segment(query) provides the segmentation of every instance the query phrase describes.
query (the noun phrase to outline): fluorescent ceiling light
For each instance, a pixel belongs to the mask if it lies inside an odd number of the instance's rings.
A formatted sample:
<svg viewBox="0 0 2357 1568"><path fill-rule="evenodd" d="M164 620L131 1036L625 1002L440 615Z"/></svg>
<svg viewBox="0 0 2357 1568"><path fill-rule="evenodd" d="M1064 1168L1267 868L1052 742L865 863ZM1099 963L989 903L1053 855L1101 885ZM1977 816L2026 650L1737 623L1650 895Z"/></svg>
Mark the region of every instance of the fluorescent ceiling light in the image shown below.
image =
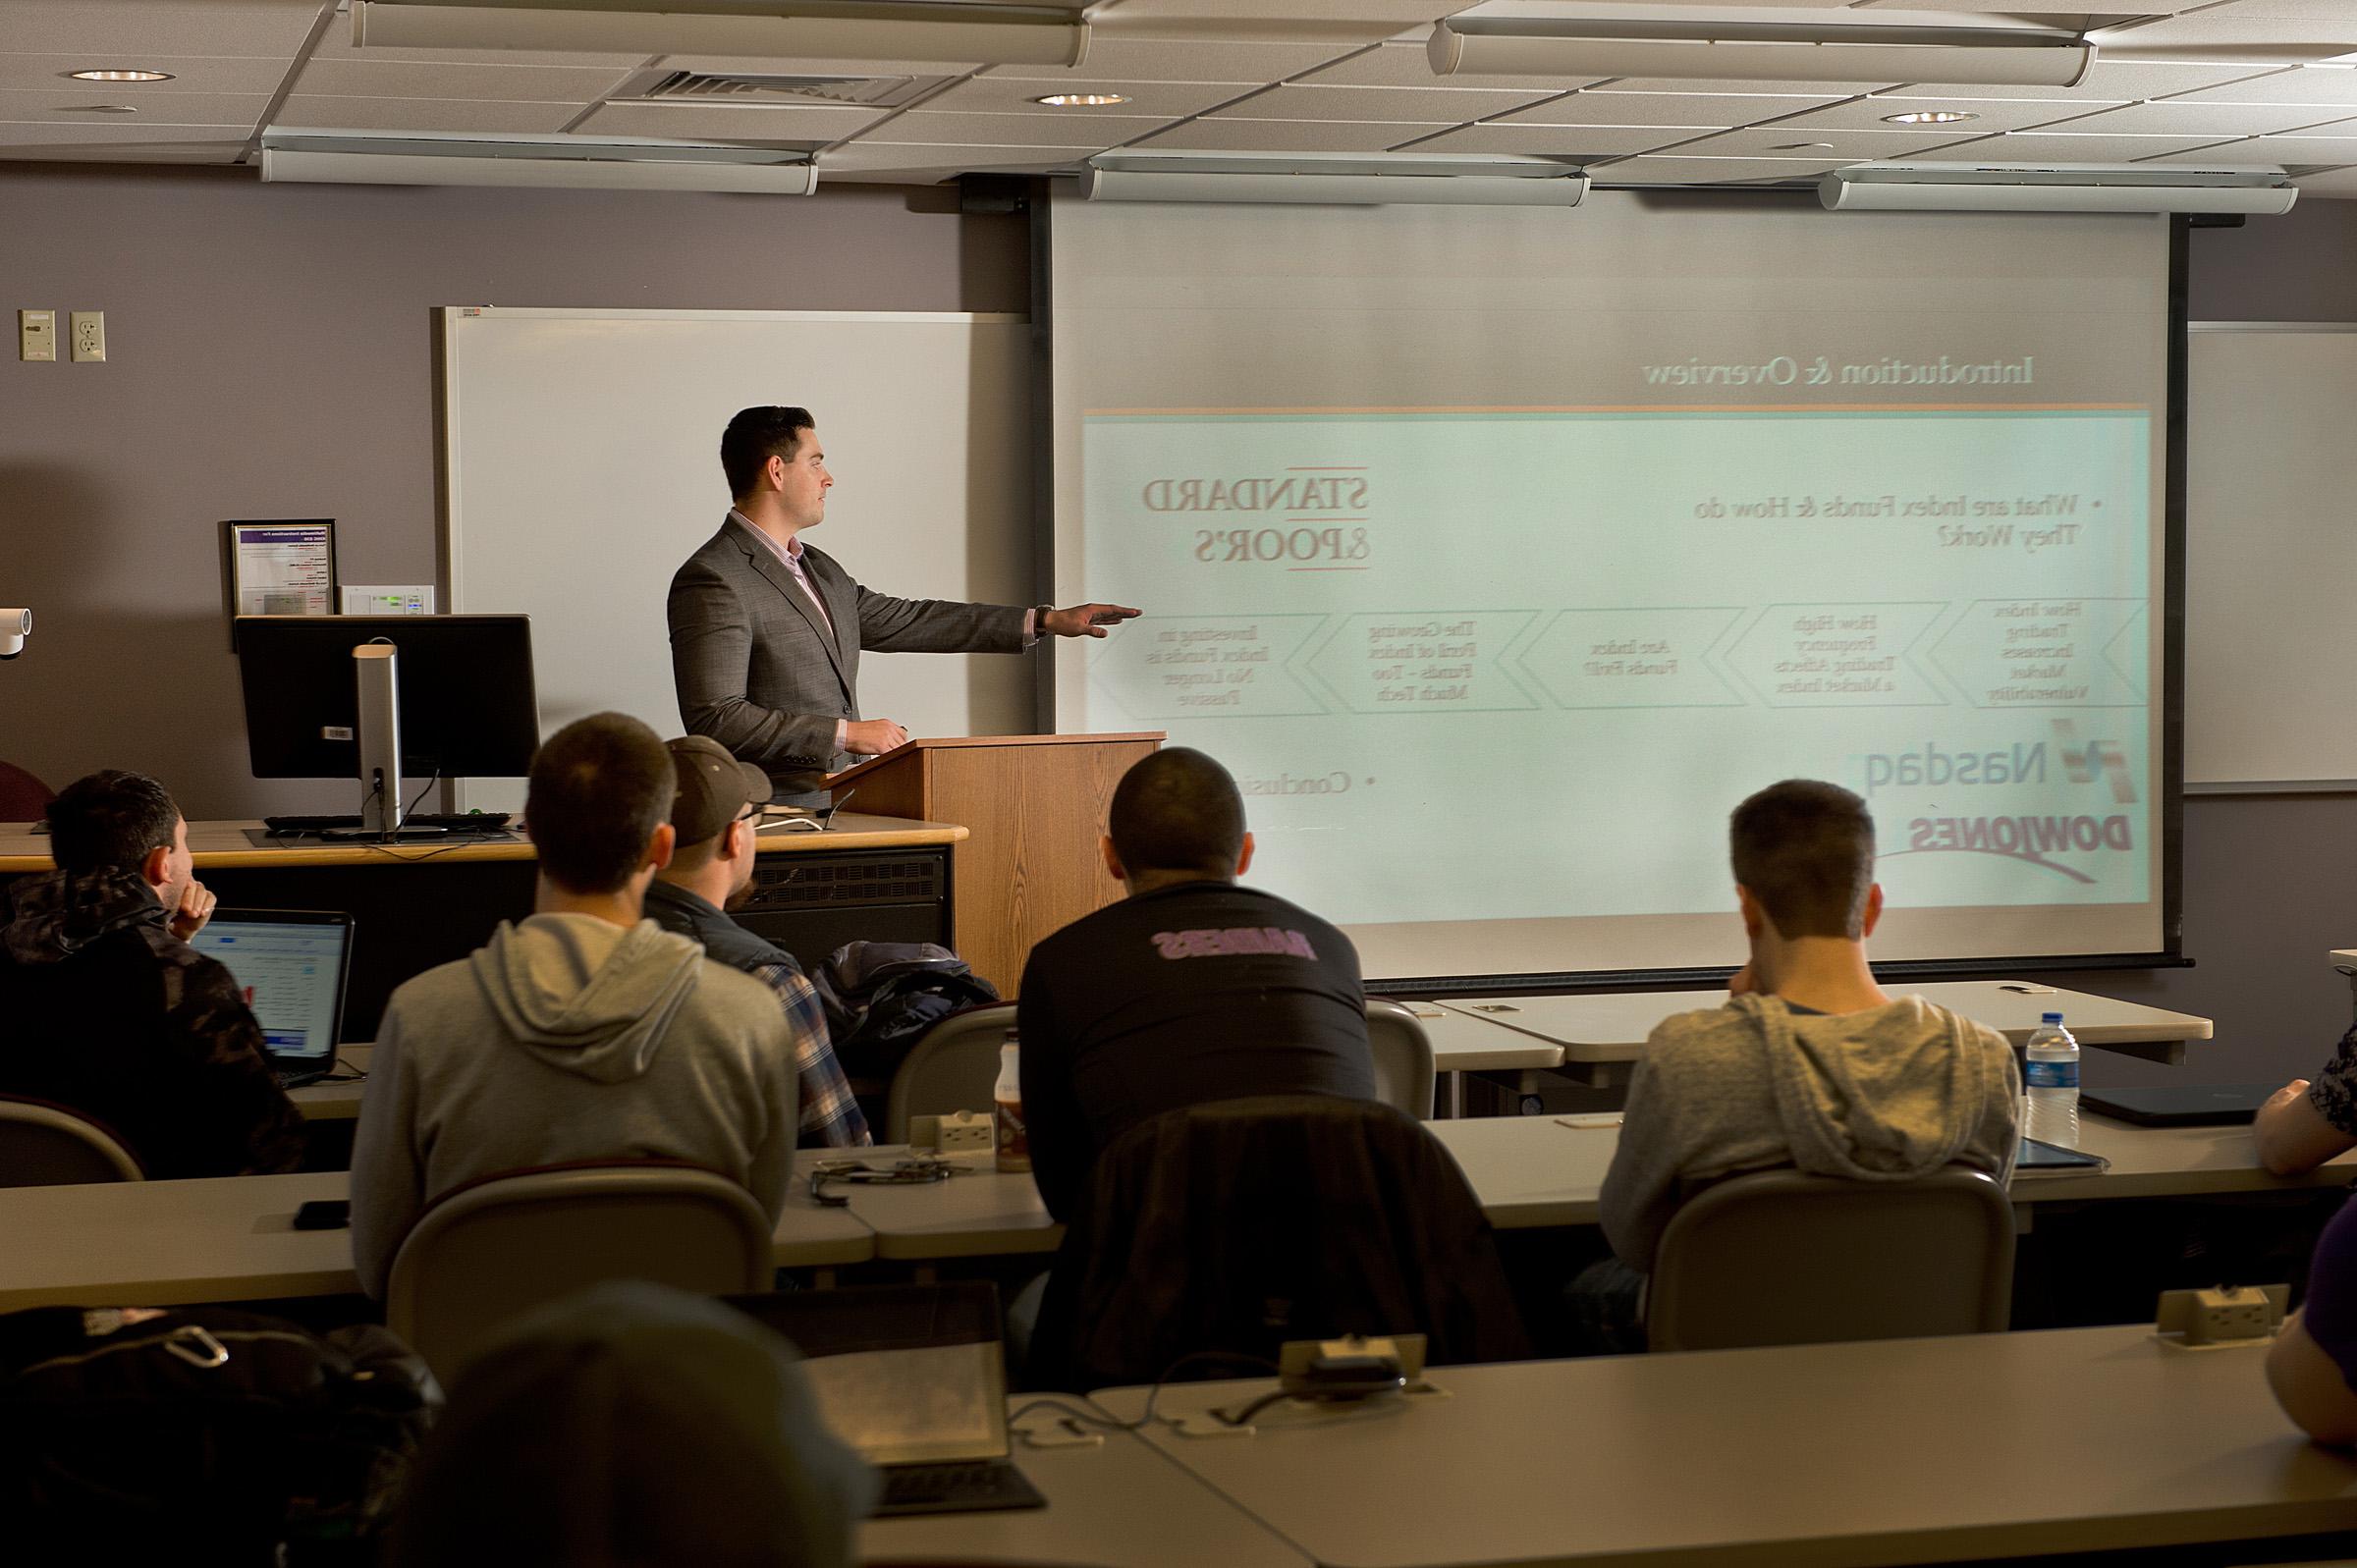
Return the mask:
<svg viewBox="0 0 2357 1568"><path fill-rule="evenodd" d="M1575 206L1585 194L1589 181L1579 167L1541 157L1476 157L1423 154L1228 153L1123 149L1096 155L1081 170L1081 191L1088 200L1377 205L1386 203Z"/></svg>
<svg viewBox="0 0 2357 1568"><path fill-rule="evenodd" d="M1629 5L1552 9L1544 13L1461 14L1439 23L1427 47L1431 68L1439 76L1497 74L1814 81L2072 86L2083 79L2096 50L2071 29L1996 15Z"/></svg>
<svg viewBox="0 0 2357 1568"><path fill-rule="evenodd" d="M1048 4L996 4L970 0L351 0L354 46L859 59L1073 67L1085 57L1089 27L1075 9Z"/></svg>
<svg viewBox="0 0 2357 1568"><path fill-rule="evenodd" d="M65 75L74 80L103 82L153 82L174 80L174 74L144 69L92 69L70 72Z"/></svg>
<svg viewBox="0 0 2357 1568"><path fill-rule="evenodd" d="M816 188L816 171L807 153L735 145L704 145L673 141L562 137L494 139L426 133L378 135L332 131L271 132L262 138L261 177L266 182L689 190L773 194L808 194Z"/></svg>
<svg viewBox="0 0 2357 1568"><path fill-rule="evenodd" d="M1822 203L1830 210L2073 212L2159 212L2275 214L2289 210L2299 193L2281 168L2114 166L2090 164L1919 163L1875 162L1829 172L1818 187Z"/></svg>

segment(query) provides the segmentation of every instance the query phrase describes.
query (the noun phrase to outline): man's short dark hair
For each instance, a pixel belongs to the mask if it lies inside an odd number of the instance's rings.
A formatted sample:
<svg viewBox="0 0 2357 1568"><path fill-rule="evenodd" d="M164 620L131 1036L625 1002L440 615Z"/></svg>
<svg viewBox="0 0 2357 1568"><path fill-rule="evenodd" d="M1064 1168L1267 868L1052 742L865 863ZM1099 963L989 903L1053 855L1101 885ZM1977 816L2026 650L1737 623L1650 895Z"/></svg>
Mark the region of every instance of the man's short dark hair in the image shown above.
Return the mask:
<svg viewBox="0 0 2357 1568"><path fill-rule="evenodd" d="M135 773L107 769L70 784L46 808L52 857L61 869L73 875L103 869L137 870L154 848L172 845L181 813L169 792L156 780Z"/></svg>
<svg viewBox="0 0 2357 1568"><path fill-rule="evenodd" d="M676 787L675 768L660 738L639 720L610 711L578 720L546 739L532 758L524 815L543 873L560 888L583 895L623 891L642 864L649 839L668 815Z"/></svg>
<svg viewBox="0 0 2357 1568"><path fill-rule="evenodd" d="M1220 879L1233 876L1246 825L1241 794L1229 771L1205 753L1186 747L1166 747L1137 762L1121 780L1111 803L1108 828L1117 853L1126 871L1192 871Z"/></svg>
<svg viewBox="0 0 2357 1568"><path fill-rule="evenodd" d="M795 455L801 431L814 428L814 420L806 408L788 406L760 406L741 409L730 421L721 438L720 457L733 499L744 499L753 489L769 458L775 456L791 461Z"/></svg>
<svg viewBox="0 0 2357 1568"><path fill-rule="evenodd" d="M1855 941L1863 938L1866 903L1873 884L1876 852L1873 821L1864 799L1847 789L1822 781L1786 780L1755 793L1740 804L1730 817L1731 861L1736 881L1751 892L1782 938L1836 937Z"/></svg>

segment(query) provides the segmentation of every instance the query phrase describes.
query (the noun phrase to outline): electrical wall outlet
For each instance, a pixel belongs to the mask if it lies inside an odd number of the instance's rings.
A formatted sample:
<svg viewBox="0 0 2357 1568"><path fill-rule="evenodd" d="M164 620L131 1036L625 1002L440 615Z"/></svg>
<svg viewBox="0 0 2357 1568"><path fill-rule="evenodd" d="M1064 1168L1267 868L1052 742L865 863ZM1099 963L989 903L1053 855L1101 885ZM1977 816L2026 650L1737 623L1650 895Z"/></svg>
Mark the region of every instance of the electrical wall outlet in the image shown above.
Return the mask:
<svg viewBox="0 0 2357 1568"><path fill-rule="evenodd" d="M2166 1291L2161 1296L2156 1325L2163 1333L2181 1335L2181 1343L2192 1347L2267 1340L2280 1325L2288 1303L2288 1287L2282 1284L2259 1287L2226 1287Z"/></svg>
<svg viewBox="0 0 2357 1568"><path fill-rule="evenodd" d="M913 1115L909 1118L908 1141L911 1149L932 1151L944 1157L990 1155L995 1151L992 1116L970 1111L960 1111L946 1115Z"/></svg>
<svg viewBox="0 0 2357 1568"><path fill-rule="evenodd" d="M18 312L20 332L20 360L25 361L54 361L56 357L56 313L52 310L22 309Z"/></svg>
<svg viewBox="0 0 2357 1568"><path fill-rule="evenodd" d="M72 359L76 362L98 362L106 359L104 317L101 311L73 311L70 317L70 339Z"/></svg>

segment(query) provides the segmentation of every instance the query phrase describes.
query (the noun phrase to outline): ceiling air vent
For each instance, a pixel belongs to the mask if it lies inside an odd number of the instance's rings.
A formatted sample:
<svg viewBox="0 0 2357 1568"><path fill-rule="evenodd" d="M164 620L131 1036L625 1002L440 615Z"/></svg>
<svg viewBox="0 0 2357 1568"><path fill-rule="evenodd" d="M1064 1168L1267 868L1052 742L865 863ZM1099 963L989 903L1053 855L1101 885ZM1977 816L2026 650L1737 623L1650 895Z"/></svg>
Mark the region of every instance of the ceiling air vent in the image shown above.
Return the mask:
<svg viewBox="0 0 2357 1568"><path fill-rule="evenodd" d="M751 106L805 104L825 104L881 108L897 108L949 78L936 76L782 73L705 73L657 70L629 84L609 102L683 102Z"/></svg>

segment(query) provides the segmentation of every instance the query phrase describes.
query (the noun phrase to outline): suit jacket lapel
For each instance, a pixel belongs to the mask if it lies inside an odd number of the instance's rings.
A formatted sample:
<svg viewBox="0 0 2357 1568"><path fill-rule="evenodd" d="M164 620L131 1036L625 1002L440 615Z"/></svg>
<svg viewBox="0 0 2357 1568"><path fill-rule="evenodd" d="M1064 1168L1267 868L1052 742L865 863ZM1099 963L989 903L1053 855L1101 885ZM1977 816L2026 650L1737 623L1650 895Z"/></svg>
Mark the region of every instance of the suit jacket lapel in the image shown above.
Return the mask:
<svg viewBox="0 0 2357 1568"><path fill-rule="evenodd" d="M836 636L829 631L826 619L782 562L757 539L740 539L736 541L755 570L777 590L789 605L809 626L815 638L824 651L848 696L850 688ZM811 563L805 554L805 572L810 569Z"/></svg>

